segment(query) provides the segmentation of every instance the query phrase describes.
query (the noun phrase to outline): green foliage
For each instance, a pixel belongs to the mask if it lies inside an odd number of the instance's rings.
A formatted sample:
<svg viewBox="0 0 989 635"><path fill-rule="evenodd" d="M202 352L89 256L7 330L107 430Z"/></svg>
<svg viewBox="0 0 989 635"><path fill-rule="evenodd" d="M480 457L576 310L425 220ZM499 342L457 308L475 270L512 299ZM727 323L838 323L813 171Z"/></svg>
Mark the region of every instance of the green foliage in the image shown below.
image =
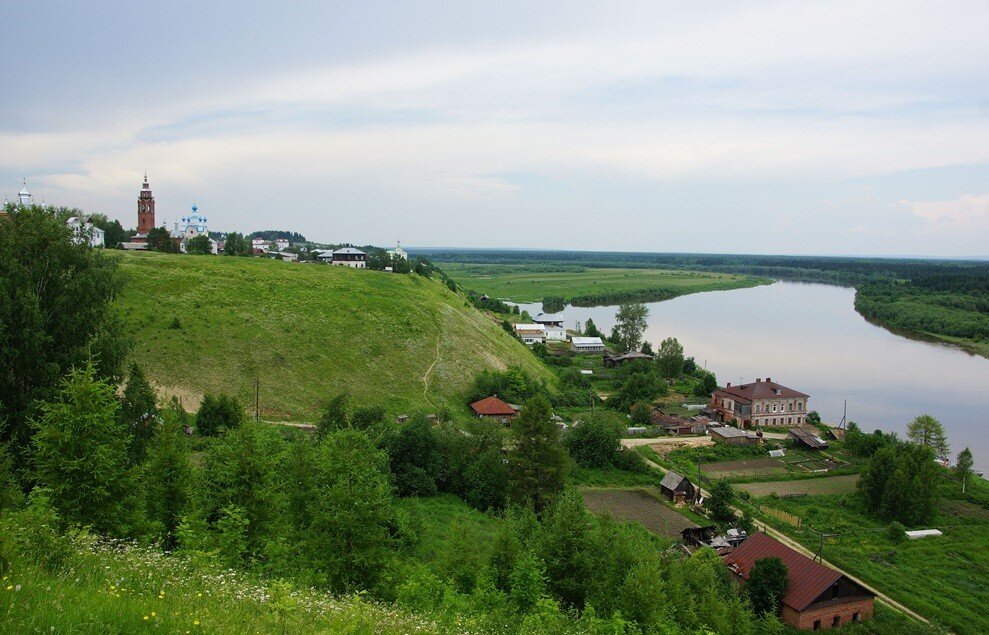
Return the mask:
<svg viewBox="0 0 989 635"><path fill-rule="evenodd" d="M51 491L42 487L37 487L29 494L27 506L23 510L9 511L0 517L0 573L7 573L10 562L19 559L25 559L47 571L57 571L67 563L72 552L71 536L62 534L61 530L63 523L51 498Z"/></svg>
<svg viewBox="0 0 989 635"><path fill-rule="evenodd" d="M648 309L644 304L638 303L620 305L616 315L616 327L618 335L617 343L622 351L635 351L639 346L644 332L647 325Z"/></svg>
<svg viewBox="0 0 989 635"><path fill-rule="evenodd" d="M93 361L96 377L113 381L119 380L121 363L127 352L127 343L112 304L120 288L117 259L107 253L70 240L71 232L50 207L8 207L9 216L0 223L0 423L0 444L7 444L19 471L23 466L32 430L29 421L39 400L54 399L65 373Z"/></svg>
<svg viewBox="0 0 989 635"><path fill-rule="evenodd" d="M200 234L188 240L187 240L185 245L187 254L194 255L211 255L213 254L211 241L207 235L203 234Z"/></svg>
<svg viewBox="0 0 989 635"><path fill-rule="evenodd" d="M626 364L616 378L616 390L607 400L608 407L617 410L628 412L634 404L643 402L650 403L656 398L669 392L667 386L659 376L649 368L641 369L638 364ZM626 372L626 368L631 370Z"/></svg>
<svg viewBox="0 0 989 635"><path fill-rule="evenodd" d="M630 421L633 426L647 426L651 424L653 410L652 405L648 402L641 402L632 405L630 409L631 420Z"/></svg>
<svg viewBox="0 0 989 635"><path fill-rule="evenodd" d="M885 433L877 429L871 434L866 434L862 432L858 425L854 422L849 422L845 437L845 448L854 455L862 457L871 457L880 449L897 442L897 437L895 433Z"/></svg>
<svg viewBox="0 0 989 635"><path fill-rule="evenodd" d="M164 226L152 228L148 233L147 238L147 250L154 251L165 253L179 253L179 247L172 238L170 233Z"/></svg>
<svg viewBox="0 0 989 635"><path fill-rule="evenodd" d="M722 479L715 482L711 489L710 495L705 502L705 506L712 519L722 523L732 523L735 519L735 515L732 509L735 501L735 494L729 483L726 479Z"/></svg>
<svg viewBox="0 0 989 635"><path fill-rule="evenodd" d="M508 483L508 468L501 453L506 432L501 427L486 421L473 419L462 425L451 423L440 426L434 432L441 458L441 473L437 480L440 489L460 497L473 507L482 511L490 509L499 510L505 506Z"/></svg>
<svg viewBox="0 0 989 635"><path fill-rule="evenodd" d="M810 411L806 417L806 421L809 425L817 427L821 425L821 417L817 411Z"/></svg>
<svg viewBox="0 0 989 635"><path fill-rule="evenodd" d="M475 378L467 396L467 404L494 395L510 403L521 403L538 394L546 395L546 387L534 379L519 366L513 366L504 371L485 370L478 374Z"/></svg>
<svg viewBox="0 0 989 635"><path fill-rule="evenodd" d="M153 523L164 548L170 550L177 546L177 531L182 518L188 510L195 480L190 457L190 452L184 430L185 414L174 404L164 411L161 422L154 430L154 435L148 448L148 456L144 471L145 490L149 522Z"/></svg>
<svg viewBox="0 0 989 635"><path fill-rule="evenodd" d="M591 318L588 318L585 324L583 332L584 335L590 337L598 337L605 338L604 333L601 332Z"/></svg>
<svg viewBox="0 0 989 635"><path fill-rule="evenodd" d="M286 517L287 501L278 469L285 451L285 443L278 432L265 424L248 421L215 440L208 449L201 474L200 500L199 505L202 516L208 521L219 518L226 518L225 524L214 524L211 530L229 533L231 529L242 530L245 557L263 558L264 549L271 537L282 534Z"/></svg>
<svg viewBox="0 0 989 635"><path fill-rule="evenodd" d="M857 486L867 508L879 518L885 521L898 521L910 527L929 521L934 515L941 495L938 483L940 477L939 468L934 459L933 450L928 446L909 443L889 444L877 451L862 471Z"/></svg>
<svg viewBox="0 0 989 635"><path fill-rule="evenodd" d="M659 351L655 359L656 366L661 376L665 378L677 378L682 374L684 365L684 351L683 347L676 338L672 337L662 340Z"/></svg>
<svg viewBox="0 0 989 635"><path fill-rule="evenodd" d="M508 495L511 502L525 506L531 506L538 512L547 507L562 490L567 466L567 455L559 443L557 428L551 419L552 411L545 397L538 395L526 401L519 415L513 422L511 432L512 445L508 456L509 466Z"/></svg>
<svg viewBox="0 0 989 635"><path fill-rule="evenodd" d="M132 362L129 372L126 386L123 392L121 403L120 414L122 422L129 431L131 440L129 449L132 461L136 463L143 459L146 446L153 435L158 417L157 396L138 365Z"/></svg>
<svg viewBox="0 0 989 635"><path fill-rule="evenodd" d="M252 255L253 250L251 241L245 239L243 235L237 232L232 232L227 234L224 240L223 254L231 256L248 256Z"/></svg>
<svg viewBox="0 0 989 635"><path fill-rule="evenodd" d="M949 450L946 434L943 425L931 415L920 415L907 425L907 437L912 442L930 447L934 452L936 457L947 457Z"/></svg>
<svg viewBox="0 0 989 635"><path fill-rule="evenodd" d="M388 478L387 455L375 447L364 433L350 429L331 432L320 440L315 455L313 497L309 522L299 527L302 553L322 578L322 583L338 591L372 587L390 557L393 543L390 533L395 517Z"/></svg>
<svg viewBox="0 0 989 635"><path fill-rule="evenodd" d="M569 428L563 438L563 443L574 462L583 467L598 468L608 468L616 466L621 447L620 442L621 434L625 426L621 416L613 412L601 410L581 416L579 423Z"/></svg>
<svg viewBox="0 0 989 635"><path fill-rule="evenodd" d="M974 463L972 452L967 447L959 453L956 461L955 472L956 479L962 484L962 492L965 492L968 481L971 477Z"/></svg>
<svg viewBox="0 0 989 635"><path fill-rule="evenodd" d="M93 365L88 366L70 372L55 400L41 404L40 415L33 422L35 432L32 442L35 477L39 486L47 488L53 507L65 522L91 526L96 531L119 536L132 535L139 520L133 500L135 480L128 469L129 430L120 421L119 406L113 386L98 378Z"/></svg>
<svg viewBox="0 0 989 635"><path fill-rule="evenodd" d="M761 615L774 615L779 612L781 600L789 584L787 566L777 557L767 557L756 560L750 572L749 577L745 585L745 593L752 604L754 610Z"/></svg>
<svg viewBox="0 0 989 635"><path fill-rule="evenodd" d="M235 429L242 424L245 419L244 411L238 400L234 397L222 393L218 395L206 394L202 401L195 420L196 429L202 436L218 436L222 431Z"/></svg>
<svg viewBox="0 0 989 635"><path fill-rule="evenodd" d="M118 220L109 220L106 215L97 213L88 215L89 221L96 227L104 231L104 245L108 248L117 248L119 244L127 239L127 234Z"/></svg>
<svg viewBox="0 0 989 635"><path fill-rule="evenodd" d="M321 438L334 431L343 429L349 427L349 421L347 413L347 403L350 396L346 393L340 393L329 400L323 411L317 426L317 434Z"/></svg>
<svg viewBox="0 0 989 635"><path fill-rule="evenodd" d="M417 414L390 437L388 444L388 453L391 470L394 477L396 490L399 496L434 496L437 491L437 477L440 471L441 459L438 443L434 437L428 420L424 414Z"/></svg>
<svg viewBox="0 0 989 635"><path fill-rule="evenodd" d="M709 396L718 388L716 377L713 373L699 369L697 372L700 378L693 391L695 396L704 397Z"/></svg>

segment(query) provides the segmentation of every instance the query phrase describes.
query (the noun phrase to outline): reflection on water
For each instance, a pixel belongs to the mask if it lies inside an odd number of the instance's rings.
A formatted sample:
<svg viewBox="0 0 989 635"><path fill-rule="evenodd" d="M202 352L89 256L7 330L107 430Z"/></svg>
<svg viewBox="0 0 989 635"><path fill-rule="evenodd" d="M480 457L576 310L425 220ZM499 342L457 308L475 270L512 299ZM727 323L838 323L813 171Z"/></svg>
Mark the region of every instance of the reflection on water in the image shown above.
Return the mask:
<svg viewBox="0 0 989 635"><path fill-rule="evenodd" d="M968 445L981 469L989 466L989 436L985 431L989 401L989 360L949 346L904 338L871 324L853 310L854 289L823 285L781 282L771 285L738 290L700 293L648 305L650 314L646 336L657 349L660 340L673 335L683 344L686 354L717 374L719 383L748 381L765 376L811 395L810 407L820 412L825 421L839 422L844 400L848 399L848 417L867 430L878 428L905 433L906 423L919 414L932 414L946 426L953 455ZM614 323L616 307L567 307L563 312L568 328L591 317L600 330L609 333ZM535 316L540 305L521 305Z"/></svg>

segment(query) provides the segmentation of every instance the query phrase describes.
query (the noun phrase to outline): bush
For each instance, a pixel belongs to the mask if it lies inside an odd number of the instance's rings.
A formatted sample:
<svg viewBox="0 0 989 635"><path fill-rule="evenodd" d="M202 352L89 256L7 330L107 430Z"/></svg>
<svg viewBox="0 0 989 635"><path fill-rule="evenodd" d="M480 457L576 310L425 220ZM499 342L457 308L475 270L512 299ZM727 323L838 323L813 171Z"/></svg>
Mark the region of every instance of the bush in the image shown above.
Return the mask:
<svg viewBox="0 0 989 635"><path fill-rule="evenodd" d="M229 430L239 427L245 419L244 410L237 399L223 394L217 396L206 394L197 413L195 422L197 431L203 436L217 436L222 430Z"/></svg>
<svg viewBox="0 0 989 635"><path fill-rule="evenodd" d="M563 443L573 460L580 466L593 468L605 468L614 467L618 459L621 434L625 426L621 416L614 412L598 411L582 416L580 422L568 429L564 436Z"/></svg>
<svg viewBox="0 0 989 635"><path fill-rule="evenodd" d="M396 491L399 496L434 496L437 491L437 479L440 469L440 457L438 445L432 433L430 424L425 415L417 414L388 440L388 452L391 471L394 476Z"/></svg>

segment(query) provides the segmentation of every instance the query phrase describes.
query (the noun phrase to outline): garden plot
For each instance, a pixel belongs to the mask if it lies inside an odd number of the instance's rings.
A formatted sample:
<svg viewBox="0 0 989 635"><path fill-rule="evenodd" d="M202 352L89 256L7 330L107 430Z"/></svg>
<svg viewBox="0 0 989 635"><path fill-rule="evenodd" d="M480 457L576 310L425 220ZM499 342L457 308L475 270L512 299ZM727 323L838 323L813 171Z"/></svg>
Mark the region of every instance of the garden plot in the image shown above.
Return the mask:
<svg viewBox="0 0 989 635"><path fill-rule="evenodd" d="M759 482L734 485L735 489L747 492L757 498L775 494L781 497L803 495L847 494L855 492L858 474L850 475L771 482Z"/></svg>
<svg viewBox="0 0 989 635"><path fill-rule="evenodd" d="M786 464L776 459L768 458L752 459L700 464L698 468L705 477L714 480L725 478L746 478L768 476L774 476L788 473L788 468Z"/></svg>
<svg viewBox="0 0 989 635"><path fill-rule="evenodd" d="M586 506L595 514L607 514L618 520L639 523L651 532L664 537L679 539L683 529L698 526L684 516L643 490L637 489L583 489L581 493Z"/></svg>

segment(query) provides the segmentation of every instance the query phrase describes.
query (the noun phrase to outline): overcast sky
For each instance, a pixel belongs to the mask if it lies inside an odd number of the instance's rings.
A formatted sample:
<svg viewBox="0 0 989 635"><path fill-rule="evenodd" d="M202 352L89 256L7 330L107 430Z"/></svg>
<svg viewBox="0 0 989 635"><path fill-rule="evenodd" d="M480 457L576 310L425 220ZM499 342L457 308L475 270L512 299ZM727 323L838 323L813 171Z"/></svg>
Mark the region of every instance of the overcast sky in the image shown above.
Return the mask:
<svg viewBox="0 0 989 635"><path fill-rule="evenodd" d="M989 1L958 2L697 3L513 3L361 2L31 2L0 5L0 196L13 200L24 176L37 200L107 213L133 228L142 174L147 170L157 199L158 221L172 222L196 202L214 230L292 229L319 241L440 246L760 253L989 256Z"/></svg>

